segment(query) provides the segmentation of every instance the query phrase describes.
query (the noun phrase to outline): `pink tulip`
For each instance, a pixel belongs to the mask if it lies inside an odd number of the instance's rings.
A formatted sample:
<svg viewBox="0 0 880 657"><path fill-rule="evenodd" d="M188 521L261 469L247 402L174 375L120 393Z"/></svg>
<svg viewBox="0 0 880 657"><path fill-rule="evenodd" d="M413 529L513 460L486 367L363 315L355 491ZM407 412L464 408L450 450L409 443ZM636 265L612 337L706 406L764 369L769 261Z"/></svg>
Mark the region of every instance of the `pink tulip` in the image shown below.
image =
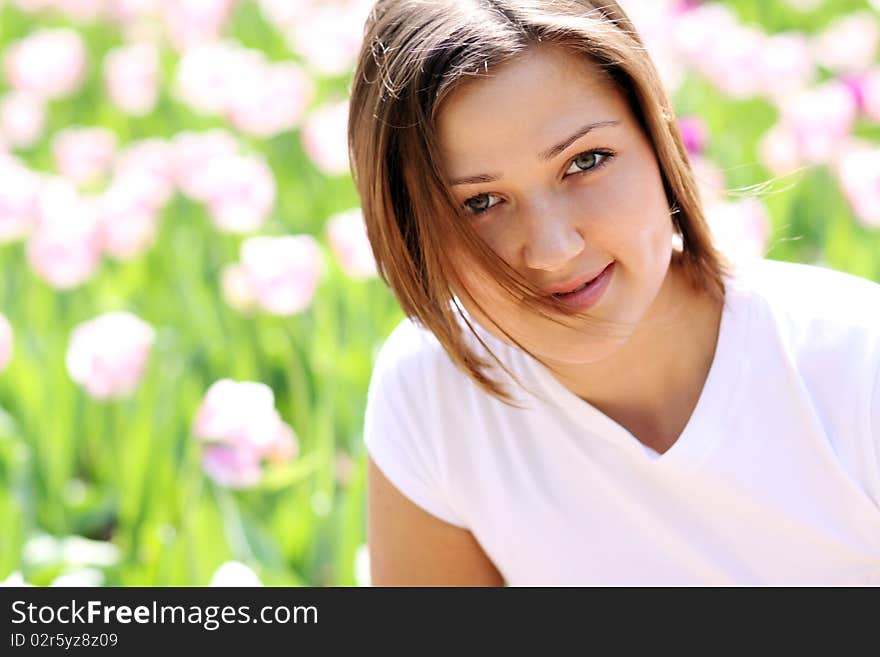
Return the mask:
<svg viewBox="0 0 880 657"><path fill-rule="evenodd" d="M785 124L779 122L763 135L758 145L758 156L762 165L775 175L785 175L795 172L803 163L801 149L795 131Z"/></svg>
<svg viewBox="0 0 880 657"><path fill-rule="evenodd" d="M293 27L296 23L307 19L309 14L318 0L258 0L259 7L265 19L276 27L280 32L285 32Z"/></svg>
<svg viewBox="0 0 880 657"><path fill-rule="evenodd" d="M239 68L240 47L236 43L221 41L191 48L181 55L174 79L173 91L178 100L201 114L219 114L223 109L230 94L229 87L229 72Z"/></svg>
<svg viewBox="0 0 880 657"><path fill-rule="evenodd" d="M880 68L874 68L857 80L859 95L862 101L865 114L872 120L876 122L880 122Z"/></svg>
<svg viewBox="0 0 880 657"><path fill-rule="evenodd" d="M307 308L313 299L321 273L322 263L320 249L315 239L309 235L275 237L261 236L247 239L242 243L240 259L256 304L259 308L272 314L286 316L301 312Z"/></svg>
<svg viewBox="0 0 880 657"><path fill-rule="evenodd" d="M707 221L718 248L734 262L742 262L763 257L766 251L771 224L766 208L760 200L753 198L737 201L720 201L710 204L706 211Z"/></svg>
<svg viewBox="0 0 880 657"><path fill-rule="evenodd" d="M641 37L664 84L668 90L673 91L679 87L684 79L685 72L683 63L674 43L669 37L677 15L684 9L678 0L627 0L621 4Z"/></svg>
<svg viewBox="0 0 880 657"><path fill-rule="evenodd" d="M640 35L649 34L655 31L660 31L659 24L663 23L671 17L677 7L674 0L621 0L619 3L635 26Z"/></svg>
<svg viewBox="0 0 880 657"><path fill-rule="evenodd" d="M115 22L125 25L130 25L151 17L157 14L160 4L166 0L111 0L107 9L108 14Z"/></svg>
<svg viewBox="0 0 880 657"><path fill-rule="evenodd" d="M271 388L262 383L221 379L209 388L197 410L192 433L204 444L203 466L209 476L222 485L233 487L248 487L257 484L262 473L260 465L264 460L287 461L297 458L298 442L292 428L283 422L274 405L274 395Z"/></svg>
<svg viewBox="0 0 880 657"><path fill-rule="evenodd" d="M226 561L218 567L211 579L209 586L216 587L253 587L264 586L253 570L243 563L235 561Z"/></svg>
<svg viewBox="0 0 880 657"><path fill-rule="evenodd" d="M239 448L251 449L260 454L267 453L283 431L283 423L275 407L274 394L270 387L261 383L245 381L237 382L226 378L213 383L206 392L196 414L193 432L196 437L206 442L221 442Z"/></svg>
<svg viewBox="0 0 880 657"><path fill-rule="evenodd" d="M291 428L285 424L282 428L275 440L267 451L266 456L268 462L282 464L293 460L298 456L299 450L299 445L295 434Z"/></svg>
<svg viewBox="0 0 880 657"><path fill-rule="evenodd" d="M91 397L100 400L130 396L140 383L148 356L155 338L155 331L150 325L129 312L110 312L78 325L72 333L66 357L66 366L73 381L82 386Z"/></svg>
<svg viewBox="0 0 880 657"><path fill-rule="evenodd" d="M357 279L363 279L376 276L377 272L373 253L369 242L362 212L359 207L330 217L327 224L327 232L330 245L343 271L351 277Z"/></svg>
<svg viewBox="0 0 880 657"><path fill-rule="evenodd" d="M297 64L289 62L256 67L248 76L242 76L237 92L229 98L224 113L235 127L247 134L258 137L266 138L295 127L299 123L314 92L312 81Z"/></svg>
<svg viewBox="0 0 880 657"><path fill-rule="evenodd" d="M760 95L778 98L803 88L813 79L815 72L808 41L799 33L784 33L768 36L759 30L740 24L735 14L726 6L708 3L689 10L676 13L670 31L672 40L684 61L689 62L724 94L739 99Z"/></svg>
<svg viewBox="0 0 880 657"><path fill-rule="evenodd" d="M801 91L812 83L816 75L815 63L811 54L808 40L800 33L788 32L775 34L765 39L760 54L760 63L761 93L769 99L780 100L791 94Z"/></svg>
<svg viewBox="0 0 880 657"><path fill-rule="evenodd" d="M866 87L868 81L872 75L873 71L867 71L860 73L844 74L840 76L839 80L847 87L852 96L858 111L863 112L867 112Z"/></svg>
<svg viewBox="0 0 880 657"><path fill-rule="evenodd" d="M109 52L104 61L104 75L105 83L110 100L124 112L138 116L146 115L152 111L157 101L159 80L159 50L155 44L142 43L117 48Z"/></svg>
<svg viewBox="0 0 880 657"><path fill-rule="evenodd" d="M150 191L140 184L144 179L133 176L122 176L114 180L101 198L100 215L100 240L104 252L115 259L125 261L138 257L148 249L155 241L158 221L157 210L150 196Z"/></svg>
<svg viewBox="0 0 880 657"><path fill-rule="evenodd" d="M691 11L701 6L704 0L671 0L670 5L670 10L673 15L679 15L686 12Z"/></svg>
<svg viewBox="0 0 880 657"><path fill-rule="evenodd" d="M244 48L234 41L224 41L194 47L184 52L179 61L173 87L175 96L182 102L197 112L209 115L221 115L229 103L229 99L236 94L236 85L241 79L249 76L253 70L265 65L265 56L261 52Z"/></svg>
<svg viewBox="0 0 880 657"><path fill-rule="evenodd" d="M202 454L202 466L206 474L219 485L230 488L240 489L253 487L258 484L262 476L262 470L259 454L253 450L239 449L222 444L212 444L204 447Z"/></svg>
<svg viewBox="0 0 880 657"><path fill-rule="evenodd" d="M73 127L64 129L56 134L52 141L52 150L57 170L61 175L78 185L87 185L105 176L111 169L115 155L117 140L113 132L105 128L96 127L88 128Z"/></svg>
<svg viewBox="0 0 880 657"><path fill-rule="evenodd" d="M645 43L646 47L664 86L669 94L674 94L682 85L686 77L687 67L672 42L666 37L659 36Z"/></svg>
<svg viewBox="0 0 880 657"><path fill-rule="evenodd" d="M744 99L752 97L762 92L764 88L764 68L763 53L766 46L766 35L754 28L737 25L726 32L715 35L704 53L695 63L698 70L722 93L734 99Z"/></svg>
<svg viewBox="0 0 880 657"><path fill-rule="evenodd" d="M836 73L847 73L864 71L874 63L880 34L880 29L876 16L866 11L860 11L836 19L821 33L814 39L813 46L816 59L824 67Z"/></svg>
<svg viewBox="0 0 880 657"><path fill-rule="evenodd" d="M205 201L208 197L211 182L207 175L211 161L216 157L237 155L238 149L237 140L228 132L221 129L215 129L203 132L180 132L173 139L173 155L175 180L182 193L193 200Z"/></svg>
<svg viewBox="0 0 880 657"><path fill-rule="evenodd" d="M259 137L269 137L298 125L314 93L314 85L299 65L292 62L270 63L261 51L245 48L232 40L195 47L185 52L179 64L174 86L175 94L181 101L200 113L225 117L235 127L248 134Z"/></svg>
<svg viewBox="0 0 880 657"><path fill-rule="evenodd" d="M256 307L256 301L247 271L239 264L226 265L221 272L221 291L224 299L230 307L242 313L251 313Z"/></svg>
<svg viewBox="0 0 880 657"><path fill-rule="evenodd" d="M30 92L45 98L56 98L69 95L78 89L84 80L86 69L86 51L82 39L77 32L68 28L43 28L33 32L23 39L11 45L5 53L5 66L7 78L12 87L18 90Z"/></svg>
<svg viewBox="0 0 880 657"><path fill-rule="evenodd" d="M317 109L306 119L302 132L302 139L305 150L314 163L320 170L329 175L339 175L351 173L348 155L347 126L349 108L348 101L338 103L325 105Z"/></svg>
<svg viewBox="0 0 880 657"><path fill-rule="evenodd" d="M363 27L372 3L365 0L338 0L331 2L314 3L307 14L303 18L292 23L288 38L291 48L303 56L309 68L322 75L341 75L351 70L363 39Z"/></svg>
<svg viewBox="0 0 880 657"><path fill-rule="evenodd" d="M26 252L29 266L51 286L61 289L73 288L85 282L97 269L101 256L97 203L79 196L71 184L63 179L50 179L42 185L38 198L38 224L28 238Z"/></svg>
<svg viewBox="0 0 880 657"><path fill-rule="evenodd" d="M169 142L156 138L151 138L132 143L118 155L114 169L114 177L132 179L129 184L140 188L139 199L156 211L167 203L174 191L175 172L174 167L174 152Z"/></svg>
<svg viewBox="0 0 880 657"><path fill-rule="evenodd" d="M172 45L179 51L183 51L194 46L217 40L224 29L236 0L163 0L159 5L162 21Z"/></svg>
<svg viewBox="0 0 880 657"><path fill-rule="evenodd" d="M55 8L63 14L78 22L91 22L103 17L106 9L107 0L54 0Z"/></svg>
<svg viewBox="0 0 880 657"><path fill-rule="evenodd" d="M671 36L672 42L685 61L692 62L697 62L709 52L720 35L724 35L738 27L738 20L734 12L728 6L715 3L706 3L691 10L676 14L672 23Z"/></svg>
<svg viewBox="0 0 880 657"><path fill-rule="evenodd" d="M236 233L248 233L257 229L264 223L274 204L276 191L275 182L272 172L264 161L255 157L231 155L213 158L208 164L204 176L205 199L212 221L222 231Z"/></svg>
<svg viewBox="0 0 880 657"><path fill-rule="evenodd" d="M861 144L847 147L837 162L836 172L842 190L858 220L868 228L880 228L880 150L874 145Z"/></svg>
<svg viewBox="0 0 880 657"><path fill-rule="evenodd" d="M12 91L0 100L0 134L12 148L26 148L31 146L42 136L45 126L45 103L40 97L28 92Z"/></svg>
<svg viewBox="0 0 880 657"><path fill-rule="evenodd" d="M684 116L679 119L678 124L682 139L687 150L690 155L699 155L703 153L708 139L708 129L704 122L701 118L694 116Z"/></svg>
<svg viewBox="0 0 880 657"><path fill-rule="evenodd" d="M0 373L4 370L12 358L13 352L13 333L12 328L5 316L0 313Z"/></svg>
<svg viewBox="0 0 880 657"><path fill-rule="evenodd" d="M17 240L29 233L37 221L38 211L38 201L41 184L40 177L10 156L0 155L0 222L0 243Z"/></svg>
<svg viewBox="0 0 880 657"><path fill-rule="evenodd" d="M850 133L857 114L856 102L846 84L836 80L831 80L811 89L791 96L784 101L781 107L782 120L794 134L801 157L806 163L826 163L832 158L839 143Z"/></svg>

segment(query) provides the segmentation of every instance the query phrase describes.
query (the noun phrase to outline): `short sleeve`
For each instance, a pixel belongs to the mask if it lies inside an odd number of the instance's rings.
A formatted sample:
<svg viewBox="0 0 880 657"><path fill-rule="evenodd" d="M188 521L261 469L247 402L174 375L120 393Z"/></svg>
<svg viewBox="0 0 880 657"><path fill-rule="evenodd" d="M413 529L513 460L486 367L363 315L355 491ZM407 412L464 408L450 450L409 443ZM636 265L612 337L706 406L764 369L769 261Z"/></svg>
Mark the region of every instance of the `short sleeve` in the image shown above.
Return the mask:
<svg viewBox="0 0 880 657"><path fill-rule="evenodd" d="M866 456L867 462L874 466L873 495L875 501L880 507L880 331L873 334L872 347L866 360L867 365L870 369L869 387L867 397L868 406L867 413L867 431ZM880 286L878 286L877 302L880 303ZM877 326L880 327L880 311L877 315Z"/></svg>
<svg viewBox="0 0 880 657"><path fill-rule="evenodd" d="M873 390L873 394L870 397L871 406L869 412L871 435L875 449L875 453L880 457L880 359L878 359ZM880 459L878 459L878 469L880 469Z"/></svg>
<svg viewBox="0 0 880 657"><path fill-rule="evenodd" d="M370 381L364 424L364 441L369 455L388 480L405 496L418 506L441 520L459 527L466 527L447 503L438 461L439 445L435 444L439 423L437 418L431 417L431 410L437 405L429 403L429 389L426 378L430 373L425 361L429 354L420 353L414 327L401 325L392 334L379 352Z"/></svg>

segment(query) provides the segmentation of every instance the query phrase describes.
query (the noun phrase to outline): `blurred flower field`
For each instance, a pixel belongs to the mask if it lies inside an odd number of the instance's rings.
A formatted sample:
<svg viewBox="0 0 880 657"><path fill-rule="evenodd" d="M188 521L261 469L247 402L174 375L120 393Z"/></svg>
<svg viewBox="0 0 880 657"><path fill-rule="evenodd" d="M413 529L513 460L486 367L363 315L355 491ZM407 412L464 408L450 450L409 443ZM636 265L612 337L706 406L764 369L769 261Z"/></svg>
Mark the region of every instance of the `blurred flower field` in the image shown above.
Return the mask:
<svg viewBox="0 0 880 657"><path fill-rule="evenodd" d="M246 583L328 586L368 584L362 420L373 357L402 314L376 273L348 166L345 128L350 75L371 1L356 0L0 0L0 575L5 583L162 586ZM880 22L877 4L853 0L730 1L623 0L672 93L714 235L735 261L764 256L826 266L880 281Z"/></svg>

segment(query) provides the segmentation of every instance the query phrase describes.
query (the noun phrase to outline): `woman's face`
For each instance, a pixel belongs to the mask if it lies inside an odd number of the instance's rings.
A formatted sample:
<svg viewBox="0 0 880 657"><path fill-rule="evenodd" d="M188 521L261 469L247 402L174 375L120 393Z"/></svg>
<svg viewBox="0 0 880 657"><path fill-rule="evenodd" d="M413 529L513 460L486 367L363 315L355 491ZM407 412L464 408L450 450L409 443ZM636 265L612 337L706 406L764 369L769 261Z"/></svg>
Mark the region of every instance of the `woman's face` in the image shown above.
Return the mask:
<svg viewBox="0 0 880 657"><path fill-rule="evenodd" d="M552 290L581 282L613 263L603 294L585 312L596 318L633 325L622 334L590 332L586 320L559 315L562 325L527 309L521 302L510 297L480 269L460 260L456 267L470 291L497 323L542 360L570 364L600 361L619 349L656 300L669 272L673 227L656 158L649 141L620 91L604 79L587 59L557 47L539 46L496 69L490 77L474 80L455 90L439 109L437 124L443 170L466 217L493 251L539 289ZM486 328L500 338L505 339L473 306L466 292L455 290L467 310ZM569 304L583 298L569 297Z"/></svg>

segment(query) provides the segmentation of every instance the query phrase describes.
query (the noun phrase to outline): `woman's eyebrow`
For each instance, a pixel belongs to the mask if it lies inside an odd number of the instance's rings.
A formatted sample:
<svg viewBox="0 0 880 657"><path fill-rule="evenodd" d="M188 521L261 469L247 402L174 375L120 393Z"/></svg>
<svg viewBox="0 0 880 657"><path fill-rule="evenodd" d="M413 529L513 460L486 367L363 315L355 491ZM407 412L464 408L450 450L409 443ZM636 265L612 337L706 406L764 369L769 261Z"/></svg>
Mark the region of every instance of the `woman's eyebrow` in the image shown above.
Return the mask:
<svg viewBox="0 0 880 657"><path fill-rule="evenodd" d="M606 120L587 124L581 127L572 134L563 140L538 154L538 158L543 161L547 161L553 158L563 151L580 138L597 128L619 125L620 121L616 120ZM500 179L499 175L485 174L456 178L449 181L450 186L477 184L494 182Z"/></svg>
<svg viewBox="0 0 880 657"><path fill-rule="evenodd" d="M567 138L562 141L538 154L539 159L546 161L551 159L566 149L575 141L597 128L618 125L620 121L614 120L608 120L591 123L583 126Z"/></svg>

